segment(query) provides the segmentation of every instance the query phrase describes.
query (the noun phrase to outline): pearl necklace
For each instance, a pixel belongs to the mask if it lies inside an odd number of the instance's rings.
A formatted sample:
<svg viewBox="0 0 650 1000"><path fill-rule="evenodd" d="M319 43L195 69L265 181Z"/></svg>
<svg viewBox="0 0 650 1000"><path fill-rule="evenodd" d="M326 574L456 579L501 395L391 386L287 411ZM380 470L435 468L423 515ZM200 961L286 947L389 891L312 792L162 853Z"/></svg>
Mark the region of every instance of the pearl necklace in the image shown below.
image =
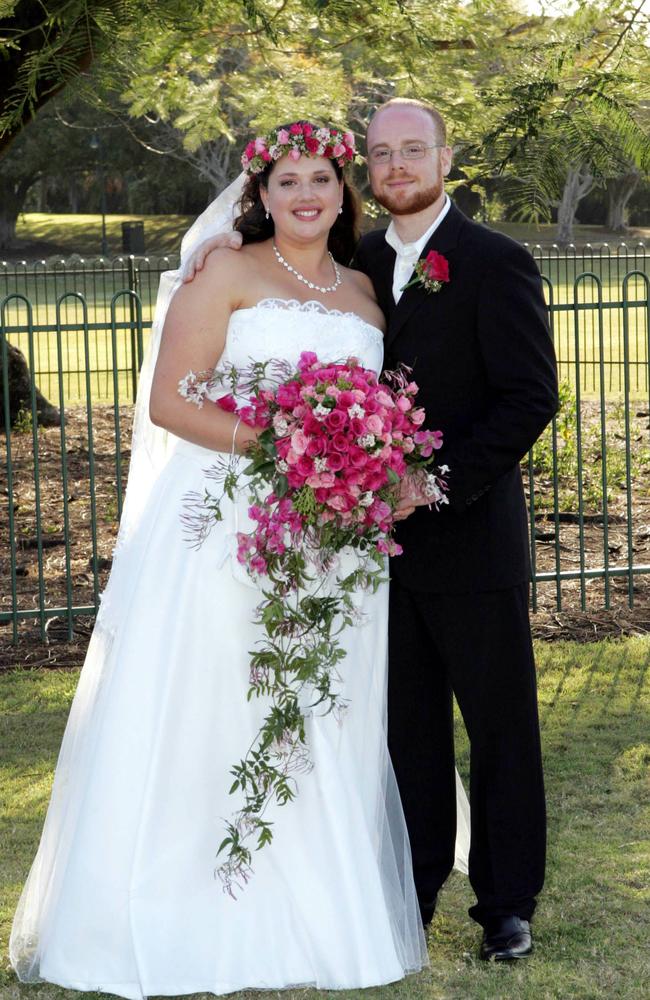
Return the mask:
<svg viewBox="0 0 650 1000"><path fill-rule="evenodd" d="M327 293L334 292L340 285L342 281L341 273L337 263L329 250L328 255L333 266L335 277L335 281L333 285L327 286L320 286L310 281L306 278L286 261L286 259L282 256L274 241L273 248L277 261L283 266L301 282L313 290L323 293Z"/></svg>

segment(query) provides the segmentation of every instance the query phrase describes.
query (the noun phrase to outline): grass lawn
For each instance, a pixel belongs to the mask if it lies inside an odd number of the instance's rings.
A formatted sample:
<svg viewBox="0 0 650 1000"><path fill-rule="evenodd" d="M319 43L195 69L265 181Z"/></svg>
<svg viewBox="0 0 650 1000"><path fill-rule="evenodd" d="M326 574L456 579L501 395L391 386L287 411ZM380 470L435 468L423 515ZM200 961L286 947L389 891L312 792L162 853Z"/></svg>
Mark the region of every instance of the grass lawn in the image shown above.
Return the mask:
<svg viewBox="0 0 650 1000"><path fill-rule="evenodd" d="M61 255L74 254L96 257L100 256L102 234L100 214L25 213L19 216L16 230L17 252L4 253L14 259L19 259L22 249L25 255L32 258L39 255L46 257L55 252ZM144 225L145 244L146 252L159 254L179 251L182 236L195 217L180 215L110 215L106 215L106 232L109 256L122 254L122 223L141 221Z"/></svg>
<svg viewBox="0 0 650 1000"><path fill-rule="evenodd" d="M429 936L430 970L389 987L337 994L295 989L280 994L288 1000L323 997L377 1000L556 1000L640 1000L647 997L650 978L650 834L650 643L643 638L584 645L565 643L538 645L540 703L549 803L549 866L547 882L535 923L537 951L529 961L515 966L487 966L476 959L479 931L465 913L473 898L465 878L455 873L445 889ZM4 1000L70 1000L79 994L48 985L28 987L17 984L6 958L7 942L13 910L36 847L59 743L78 673L37 670L0 675L0 699L2 703L2 784L4 803L1 835L3 892L0 907L0 997ZM467 768L467 745L459 731L461 772ZM248 1000L269 1000L280 993L240 993ZM100 994L84 994L98 1000Z"/></svg>

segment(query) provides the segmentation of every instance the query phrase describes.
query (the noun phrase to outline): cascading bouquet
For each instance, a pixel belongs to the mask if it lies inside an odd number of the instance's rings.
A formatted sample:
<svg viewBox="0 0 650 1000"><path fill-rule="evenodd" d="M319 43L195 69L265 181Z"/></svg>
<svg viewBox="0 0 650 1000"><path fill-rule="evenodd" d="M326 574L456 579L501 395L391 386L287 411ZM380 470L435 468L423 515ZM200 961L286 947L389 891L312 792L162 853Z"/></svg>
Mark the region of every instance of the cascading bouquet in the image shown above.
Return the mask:
<svg viewBox="0 0 650 1000"><path fill-rule="evenodd" d="M446 503L445 466L434 466L434 452L442 445L442 433L422 429L425 411L413 404L418 390L405 368L379 377L352 358L342 363L322 363L313 352L302 353L296 371L286 362L253 363L247 371L219 365L213 373L188 374L179 384L179 393L201 407L207 398L261 431L242 464L240 456L224 456L205 475L219 486L219 493L188 494L184 519L192 544L198 547L222 516L221 503L245 494L254 531L237 531L237 558L263 591L256 618L264 636L251 655L249 698L265 696L270 706L261 728L244 758L232 768L232 793L240 792L245 803L226 825L226 835L217 852L227 851L227 859L216 868L227 893L243 887L251 875L252 842L258 849L272 840L272 827L264 813L271 802L285 804L296 796L295 774L312 768L305 733L305 717L312 712L343 714L345 703L339 692L337 665L346 655L339 641L342 631L360 621L353 594L361 589L374 591L386 578L386 556L402 553L392 535L402 479L408 475L409 491L435 506ZM215 399L216 391L231 390Z"/></svg>

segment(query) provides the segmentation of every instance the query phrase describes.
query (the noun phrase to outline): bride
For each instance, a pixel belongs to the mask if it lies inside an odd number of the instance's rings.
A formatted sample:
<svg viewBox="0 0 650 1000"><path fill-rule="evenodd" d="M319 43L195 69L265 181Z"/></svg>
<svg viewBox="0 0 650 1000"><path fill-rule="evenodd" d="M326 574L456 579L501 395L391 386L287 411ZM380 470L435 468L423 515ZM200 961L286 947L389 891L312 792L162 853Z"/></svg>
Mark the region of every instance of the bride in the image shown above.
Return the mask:
<svg viewBox="0 0 650 1000"><path fill-rule="evenodd" d="M305 719L312 771L298 776L295 800L268 813L275 833L271 844L253 855L251 878L233 900L213 874L225 822L237 807L229 768L245 754L265 712L264 698L247 701L250 651L259 637L253 621L261 593L233 558L235 534L248 515L233 501L200 549L194 551L183 537L183 498L192 491L203 494L215 453L243 453L256 431L215 405L191 406L178 390L187 373L278 358L295 363L303 350L314 350L323 361L357 356L365 367L381 370L383 318L368 278L337 263L351 258L356 238L357 202L343 175L343 163L353 155L353 136L299 121L249 143L242 160L246 172L201 218L183 243L184 262L198 243L232 221L234 203L244 248L214 252L192 285L182 284L180 273L163 276L149 357L141 374L127 498L112 570L64 736L42 839L15 916L10 947L11 962L22 981L49 981L72 989L101 991L128 998L310 985L325 989L351 989L392 982L428 963L412 876L409 846L385 739L387 583L374 594L359 594L362 623L344 632L340 687L350 706L343 720L314 713Z"/></svg>

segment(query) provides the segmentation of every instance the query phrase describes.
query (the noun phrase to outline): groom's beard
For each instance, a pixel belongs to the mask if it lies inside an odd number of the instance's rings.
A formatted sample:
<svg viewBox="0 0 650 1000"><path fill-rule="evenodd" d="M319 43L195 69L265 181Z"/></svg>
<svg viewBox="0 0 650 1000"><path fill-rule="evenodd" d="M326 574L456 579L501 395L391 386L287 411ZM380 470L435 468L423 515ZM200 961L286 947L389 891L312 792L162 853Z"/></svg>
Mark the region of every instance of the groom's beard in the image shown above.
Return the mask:
<svg viewBox="0 0 650 1000"><path fill-rule="evenodd" d="M439 178L431 187L414 192L410 195L405 193L392 196L389 191L383 191L379 193L373 190L374 199L392 214L397 216L415 214L427 209L443 194L443 179Z"/></svg>

